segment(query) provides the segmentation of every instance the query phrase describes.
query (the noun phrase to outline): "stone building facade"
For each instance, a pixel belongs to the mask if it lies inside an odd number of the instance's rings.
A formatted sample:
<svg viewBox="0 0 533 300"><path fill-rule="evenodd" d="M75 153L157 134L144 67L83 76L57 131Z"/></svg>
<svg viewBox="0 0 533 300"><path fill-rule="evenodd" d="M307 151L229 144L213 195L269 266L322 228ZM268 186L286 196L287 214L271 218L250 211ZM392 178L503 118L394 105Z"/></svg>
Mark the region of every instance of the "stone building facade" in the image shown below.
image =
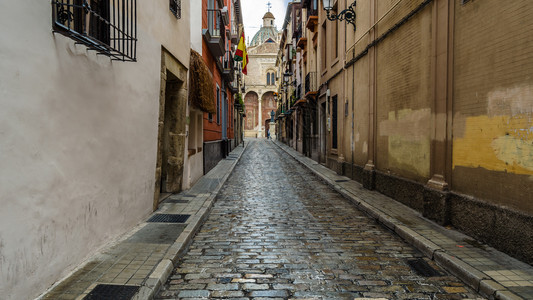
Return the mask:
<svg viewBox="0 0 533 300"><path fill-rule="evenodd" d="M0 113L0 148L2 165L0 175L0 299L33 299L105 245L123 234L152 213L159 200L159 192L180 190L189 181L187 156L188 76L190 48L189 1L159 1L153 2L122 0L113 2L91 1L91 6L81 7L82 1L21 1L0 3L0 42L2 46L0 57L0 84L2 107ZM120 23L108 17L110 10L125 21ZM110 3L123 6L118 12Z"/></svg>
<svg viewBox="0 0 533 300"><path fill-rule="evenodd" d="M303 0L300 25L293 6L286 12L294 22L282 34L293 39L279 48L283 69L300 67L303 72L292 71L289 82L305 82L304 93L299 95L301 102L290 99L281 106L285 109L278 117L283 122L301 123L286 127L282 140L339 173L361 182L365 188L376 190L422 212L424 216L440 223L453 226L478 239L529 263L533 263L533 244L526 242L533 240L533 163L533 92L533 55L530 50L533 7L527 0L505 3L497 0L475 1L450 0L366 1L338 0L332 10L336 13L352 6L356 15L355 23L328 20L320 0ZM311 142L311 154L293 142L302 127L319 136L315 147ZM296 44L303 56L294 60L282 59L288 55L286 48ZM309 120L294 117L303 106L308 108L311 116ZM482 20L494 20L485 25Z"/></svg>
<svg viewBox="0 0 533 300"><path fill-rule="evenodd" d="M248 74L244 76L245 86L246 87L244 101L245 106L244 135L247 137L265 137L270 127L271 112L277 110L276 97L276 86L278 82L279 75L275 65L279 43L279 37L278 32L275 26L275 18L271 12L267 12L263 18L263 27L255 34L248 47L249 64L247 68Z"/></svg>

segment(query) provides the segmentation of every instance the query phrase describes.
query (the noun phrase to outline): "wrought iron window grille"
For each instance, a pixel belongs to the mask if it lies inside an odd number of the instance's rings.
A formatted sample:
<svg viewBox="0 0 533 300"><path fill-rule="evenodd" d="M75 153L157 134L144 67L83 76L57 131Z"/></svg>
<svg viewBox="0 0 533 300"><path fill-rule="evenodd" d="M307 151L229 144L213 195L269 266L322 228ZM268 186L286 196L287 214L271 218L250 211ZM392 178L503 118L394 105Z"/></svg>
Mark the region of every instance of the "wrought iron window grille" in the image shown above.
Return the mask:
<svg viewBox="0 0 533 300"><path fill-rule="evenodd" d="M181 17L181 0L169 0L170 2L170 10L176 18L180 19Z"/></svg>
<svg viewBox="0 0 533 300"><path fill-rule="evenodd" d="M137 9L136 0L52 0L53 22L53 31L71 38L77 43L86 45L89 50L95 50L98 54L109 56L112 60L129 61L136 61L137 27Z"/></svg>

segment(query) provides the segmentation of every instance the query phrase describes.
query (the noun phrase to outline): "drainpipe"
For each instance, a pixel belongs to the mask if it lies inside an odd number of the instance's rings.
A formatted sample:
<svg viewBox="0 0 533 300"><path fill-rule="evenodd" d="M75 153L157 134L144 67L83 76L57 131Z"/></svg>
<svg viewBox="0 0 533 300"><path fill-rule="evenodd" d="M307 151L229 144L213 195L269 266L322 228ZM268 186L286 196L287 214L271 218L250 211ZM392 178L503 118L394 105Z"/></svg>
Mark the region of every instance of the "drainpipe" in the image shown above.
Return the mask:
<svg viewBox="0 0 533 300"><path fill-rule="evenodd" d="M354 89L355 83L355 66L352 66L352 112L351 133L351 176L353 180L354 174L353 176L354 164L355 164L354 159L354 142L355 144L354 137L354 117L355 97L354 93L355 91L355 87ZM355 47L354 49L354 55L355 53Z"/></svg>

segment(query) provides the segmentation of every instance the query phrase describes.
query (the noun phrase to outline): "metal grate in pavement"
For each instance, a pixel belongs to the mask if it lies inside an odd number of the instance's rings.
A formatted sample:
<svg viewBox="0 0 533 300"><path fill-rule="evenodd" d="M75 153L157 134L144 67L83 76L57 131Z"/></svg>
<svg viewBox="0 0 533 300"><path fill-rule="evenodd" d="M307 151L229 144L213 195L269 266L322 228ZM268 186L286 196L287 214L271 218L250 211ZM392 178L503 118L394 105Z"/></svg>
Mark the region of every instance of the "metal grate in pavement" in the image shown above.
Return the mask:
<svg viewBox="0 0 533 300"><path fill-rule="evenodd" d="M418 274L425 277L435 277L442 276L441 273L428 264L424 259L420 258L418 259L412 259L407 261L407 262L413 271L414 271Z"/></svg>
<svg viewBox="0 0 533 300"><path fill-rule="evenodd" d="M98 284L88 295L83 298L85 300L128 300L132 299L134 295L138 292L139 286L112 285L105 284Z"/></svg>
<svg viewBox="0 0 533 300"><path fill-rule="evenodd" d="M159 223L185 223L191 215L170 214L155 214L146 222Z"/></svg>

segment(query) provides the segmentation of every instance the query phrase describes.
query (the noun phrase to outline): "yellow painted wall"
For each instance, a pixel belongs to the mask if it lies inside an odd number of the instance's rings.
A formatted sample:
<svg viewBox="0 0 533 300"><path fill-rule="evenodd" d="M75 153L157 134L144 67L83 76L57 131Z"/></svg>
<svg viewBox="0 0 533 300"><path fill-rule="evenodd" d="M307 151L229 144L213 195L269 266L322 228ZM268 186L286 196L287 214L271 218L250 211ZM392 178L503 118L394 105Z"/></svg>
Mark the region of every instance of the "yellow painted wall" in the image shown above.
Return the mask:
<svg viewBox="0 0 533 300"><path fill-rule="evenodd" d="M533 55L531 51L533 47L533 7L530 0L519 0L503 3L497 0L471 1L463 5L456 0L454 44L453 157L452 188L456 191L533 214Z"/></svg>

